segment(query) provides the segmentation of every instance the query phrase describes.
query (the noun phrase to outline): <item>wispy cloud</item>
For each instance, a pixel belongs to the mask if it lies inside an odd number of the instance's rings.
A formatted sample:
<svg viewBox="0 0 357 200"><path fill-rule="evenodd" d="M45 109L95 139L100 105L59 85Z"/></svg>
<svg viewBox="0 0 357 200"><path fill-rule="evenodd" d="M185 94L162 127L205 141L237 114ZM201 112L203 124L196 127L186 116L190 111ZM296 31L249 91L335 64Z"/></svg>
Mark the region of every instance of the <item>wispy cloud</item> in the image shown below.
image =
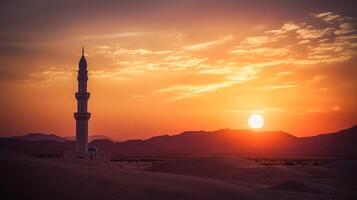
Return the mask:
<svg viewBox="0 0 357 200"><path fill-rule="evenodd" d="M337 35L343 35L353 33L357 32L356 31L356 25L353 23L344 23L339 25L339 29L338 29L333 32Z"/></svg>
<svg viewBox="0 0 357 200"><path fill-rule="evenodd" d="M299 38L305 39L305 40L309 39L313 39L320 38L329 34L335 29L331 27L329 27L322 29L318 29L314 28L311 26L306 26L308 27L301 28L297 30L296 31L297 35L298 33Z"/></svg>
<svg viewBox="0 0 357 200"><path fill-rule="evenodd" d="M302 40L297 43L299 44L305 44L310 43L311 40Z"/></svg>
<svg viewBox="0 0 357 200"><path fill-rule="evenodd" d="M292 83L290 84L282 84L270 85L264 86L263 90L267 91L280 89L284 89L293 88L298 86L298 84Z"/></svg>
<svg viewBox="0 0 357 200"><path fill-rule="evenodd" d="M73 67L67 66L41 66L39 70L34 72L29 75L29 79L34 80L34 79L40 82L44 83L55 82L62 79L67 79L71 77L74 77L75 71Z"/></svg>
<svg viewBox="0 0 357 200"><path fill-rule="evenodd" d="M154 91L153 94L163 94L170 101L174 101L199 96L238 84L255 79L265 72L276 67L289 67L285 72L278 75L282 77L293 74L292 68L303 66L313 66L319 63L334 63L347 61L355 55L356 35L353 24L350 19L342 16L334 17L329 16L326 20L334 20L333 23L326 23L321 27L316 27L306 22L299 22L289 21L274 29L268 30L261 30L263 34L249 36L237 42L232 34L209 41L187 45L183 41L185 37L177 32L178 38L174 48L160 49L137 48L114 45L98 45L94 52L111 59L113 69L93 71L90 75L95 78L109 78L119 80L125 80L142 74L152 72L168 73L176 72L184 81L186 76L194 74L196 79L191 85L179 80L172 81L169 87L163 87ZM264 91L288 89L300 86L299 82L278 83L272 82L262 87ZM224 44L229 44L222 47L221 58L216 58L203 50L209 49ZM148 33L131 33L104 35L99 37L130 37ZM318 17L322 19L329 15L325 14ZM176 37L165 38L171 40Z"/></svg>
<svg viewBox="0 0 357 200"><path fill-rule="evenodd" d="M184 49L189 50L200 50L209 48L216 45L223 44L229 41L230 41L235 37L232 35L228 35L224 37L219 39L207 42L202 43L194 44L184 47Z"/></svg>
<svg viewBox="0 0 357 200"><path fill-rule="evenodd" d="M90 35L86 35L77 37L76 39L80 40L93 39L107 39L120 38L131 37L147 35L154 34L151 32L121 32L117 33L106 34Z"/></svg>
<svg viewBox="0 0 357 200"><path fill-rule="evenodd" d="M320 18L329 23L333 23L335 21L341 21L342 17L340 15L332 13L333 12L325 12L323 13L313 14L315 17Z"/></svg>
<svg viewBox="0 0 357 200"><path fill-rule="evenodd" d="M250 49L242 48L238 46L239 47L234 47L236 48L231 51L232 54L240 55L244 55L253 54L263 56L283 56L288 54L291 53L289 49L287 48L271 48L267 47L255 48Z"/></svg>
<svg viewBox="0 0 357 200"><path fill-rule="evenodd" d="M129 49L118 47L113 51L109 53L111 56L120 55L125 55L123 54L130 55L143 55L141 56L150 55L159 55L168 54L172 52L171 50L165 50L155 51L139 48L141 49Z"/></svg>
<svg viewBox="0 0 357 200"><path fill-rule="evenodd" d="M276 60L280 60L283 55L286 64L301 65L314 65L318 63L326 63L343 62L352 58L356 53L355 47L357 35L356 32L353 18L346 17L328 12L314 15L315 17L320 18L326 21L335 23L328 23L324 27L316 28L308 23L304 22L297 23L292 21L287 22L278 29L266 30L263 35L249 37L240 42L240 44L228 52L238 56L244 56L243 59L247 59L255 65L264 62L273 62ZM301 40L296 42L294 36ZM281 43L285 44L282 48ZM305 49L301 49L301 47L305 47ZM270 61L266 59L269 57Z"/></svg>
<svg viewBox="0 0 357 200"><path fill-rule="evenodd" d="M278 35L282 35L288 33L288 32L296 30L300 28L303 24L298 24L292 21L285 23L281 28L272 30L265 31L265 33L270 34Z"/></svg>
<svg viewBox="0 0 357 200"><path fill-rule="evenodd" d="M229 81L224 81L222 82L209 84L201 85L178 85L166 88L160 89L153 92L157 93L161 93L172 92L176 93L178 94L173 97L168 99L168 101L173 101L180 100L186 98L193 97L204 94L205 93L214 91L219 89L228 87L239 82L238 80L227 80Z"/></svg>
<svg viewBox="0 0 357 200"><path fill-rule="evenodd" d="M252 37L248 37L241 42L242 45L250 47L256 47L270 43L275 42L279 39L277 37L263 36L254 36Z"/></svg>
<svg viewBox="0 0 357 200"><path fill-rule="evenodd" d="M250 67L246 67L236 68L230 67L232 68L216 68L204 69L197 72L201 74L206 74L225 75L223 80L218 82L201 85L192 85L182 84L156 90L154 93L172 93L177 94L170 98L167 101L174 101L197 96L210 92L229 87L238 83L246 81L255 79L256 75L259 71L259 69L255 69Z"/></svg>

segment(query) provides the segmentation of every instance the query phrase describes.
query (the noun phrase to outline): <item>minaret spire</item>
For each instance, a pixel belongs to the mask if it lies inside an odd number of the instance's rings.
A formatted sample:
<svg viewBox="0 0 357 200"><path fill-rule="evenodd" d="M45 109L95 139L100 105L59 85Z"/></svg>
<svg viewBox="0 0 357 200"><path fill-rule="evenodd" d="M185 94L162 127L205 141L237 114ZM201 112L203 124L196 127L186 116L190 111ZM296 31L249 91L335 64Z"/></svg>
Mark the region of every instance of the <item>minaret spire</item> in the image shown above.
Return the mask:
<svg viewBox="0 0 357 200"><path fill-rule="evenodd" d="M84 46L82 46L82 56L84 56Z"/></svg>

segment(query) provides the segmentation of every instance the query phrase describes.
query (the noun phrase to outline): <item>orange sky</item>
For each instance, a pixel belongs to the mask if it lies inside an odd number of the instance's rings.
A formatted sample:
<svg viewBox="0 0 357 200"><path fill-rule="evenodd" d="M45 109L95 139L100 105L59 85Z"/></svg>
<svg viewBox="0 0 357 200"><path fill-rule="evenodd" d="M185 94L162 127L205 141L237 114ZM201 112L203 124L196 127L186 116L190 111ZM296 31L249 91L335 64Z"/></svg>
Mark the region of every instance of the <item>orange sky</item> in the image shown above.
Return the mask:
<svg viewBox="0 0 357 200"><path fill-rule="evenodd" d="M275 4L237 1L208 1L204 4L200 1L157 1L149 3L145 1L108 1L99 5L94 2L58 3L37 2L20 4L10 1L2 4L0 25L2 30L0 36L0 111L0 136L6 136L37 132L53 133L63 136L74 136L75 124L73 116L77 105L74 96L76 89L76 72L82 44L86 47L91 97L89 101L89 110L92 114L90 121L90 134L103 134L117 139L145 138L160 134L172 134L187 130L211 130L223 128L239 129L248 128L247 119L250 113L262 113L265 119L264 130L282 130L298 136L304 136L334 131L357 124L357 81L356 56L357 38L355 9L351 6L333 1L323 6L317 3L302 5L301 1Z"/></svg>

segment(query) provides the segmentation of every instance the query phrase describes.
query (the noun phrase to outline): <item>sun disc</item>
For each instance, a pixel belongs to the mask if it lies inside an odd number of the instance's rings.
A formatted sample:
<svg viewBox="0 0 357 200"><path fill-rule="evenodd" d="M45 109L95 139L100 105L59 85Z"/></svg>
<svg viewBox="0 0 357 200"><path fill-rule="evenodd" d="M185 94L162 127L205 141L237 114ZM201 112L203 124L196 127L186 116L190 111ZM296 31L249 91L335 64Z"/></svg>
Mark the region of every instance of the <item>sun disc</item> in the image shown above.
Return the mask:
<svg viewBox="0 0 357 200"><path fill-rule="evenodd" d="M248 119L248 124L251 128L255 129L262 128L264 124L264 119L262 115L260 114L251 114Z"/></svg>

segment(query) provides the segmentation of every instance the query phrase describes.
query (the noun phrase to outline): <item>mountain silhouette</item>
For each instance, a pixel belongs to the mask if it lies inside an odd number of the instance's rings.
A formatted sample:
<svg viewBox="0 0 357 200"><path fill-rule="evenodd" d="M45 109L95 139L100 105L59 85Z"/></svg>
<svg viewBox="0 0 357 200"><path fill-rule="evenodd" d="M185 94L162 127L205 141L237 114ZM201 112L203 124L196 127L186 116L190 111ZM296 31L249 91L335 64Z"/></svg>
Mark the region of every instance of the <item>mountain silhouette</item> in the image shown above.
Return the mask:
<svg viewBox="0 0 357 200"><path fill-rule="evenodd" d="M53 134L35 133L29 133L29 134L17 136L13 136L12 138L17 139L31 141L38 141L49 140L53 141L64 142L68 140L64 138Z"/></svg>
<svg viewBox="0 0 357 200"><path fill-rule="evenodd" d="M167 135L157 136L143 140L130 140L122 142L116 142L106 139L93 140L89 145L97 146L101 150L111 151L113 155L152 155L185 154L235 154L245 156L329 156L356 157L357 153L357 126L352 127L335 133L330 133L307 137L296 137L284 132L279 131L265 132L258 132L247 130L235 130L225 129L214 131L187 131L180 134L171 136ZM29 153L62 153L66 150L73 150L74 146L74 141L69 141L61 142L57 140L26 140L14 137L10 138L0 138L0 149L7 149Z"/></svg>
<svg viewBox="0 0 357 200"><path fill-rule="evenodd" d="M75 139L75 137L61 137L53 134L37 133L24 134L26 135L14 136L10 138L25 140L30 141L39 141L48 140L61 142L70 141L74 141ZM112 139L104 135L89 135L88 138L89 141L98 140L102 140L102 139L106 140L110 140L113 141Z"/></svg>

